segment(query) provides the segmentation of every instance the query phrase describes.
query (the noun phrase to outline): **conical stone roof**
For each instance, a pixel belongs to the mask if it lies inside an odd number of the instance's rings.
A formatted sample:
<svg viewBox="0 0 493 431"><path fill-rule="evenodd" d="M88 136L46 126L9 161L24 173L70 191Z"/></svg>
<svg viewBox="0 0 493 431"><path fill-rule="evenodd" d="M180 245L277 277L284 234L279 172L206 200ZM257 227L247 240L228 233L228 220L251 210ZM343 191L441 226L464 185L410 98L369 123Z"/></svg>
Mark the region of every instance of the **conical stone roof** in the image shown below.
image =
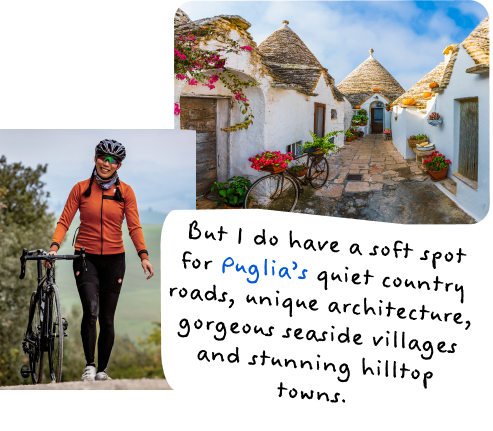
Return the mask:
<svg viewBox="0 0 493 431"><path fill-rule="evenodd" d="M394 100L404 93L405 91L402 87L393 77L372 55L374 51L370 48L370 57L361 64L346 77L341 83L337 85L337 89L344 94L353 106L360 105L371 96L375 93L372 89L378 88L380 93L386 97L390 101Z"/></svg>
<svg viewBox="0 0 493 431"><path fill-rule="evenodd" d="M323 68L320 63L299 37L288 25L289 21L283 21L283 25L260 44L259 49L267 62L288 65L297 65L316 68Z"/></svg>
<svg viewBox="0 0 493 431"><path fill-rule="evenodd" d="M327 86L330 87L335 99L339 101L343 101L344 97L335 87L333 78L312 53L297 34L288 26L289 21L283 21L283 25L260 44L258 49L263 58L263 62L268 66L274 78L273 86L284 88L292 88L306 94L312 95L317 83L321 76L323 76Z"/></svg>
<svg viewBox="0 0 493 431"><path fill-rule="evenodd" d="M174 25L175 27L186 24L191 22L190 18L188 16L184 11L179 8L178 8L175 14L174 21Z"/></svg>
<svg viewBox="0 0 493 431"><path fill-rule="evenodd" d="M433 96L436 92L436 90L430 89L429 84L433 82L438 83L442 81L446 66L445 62L442 62L408 90L398 98L392 102L395 105L399 105L405 108L408 106L402 104L403 99L411 98L415 100L415 106L426 107L428 98L426 100L423 96L424 93L431 93Z"/></svg>
<svg viewBox="0 0 493 431"><path fill-rule="evenodd" d="M489 64L489 17L488 15L473 31L462 43L462 44L470 56L472 57L476 64Z"/></svg>

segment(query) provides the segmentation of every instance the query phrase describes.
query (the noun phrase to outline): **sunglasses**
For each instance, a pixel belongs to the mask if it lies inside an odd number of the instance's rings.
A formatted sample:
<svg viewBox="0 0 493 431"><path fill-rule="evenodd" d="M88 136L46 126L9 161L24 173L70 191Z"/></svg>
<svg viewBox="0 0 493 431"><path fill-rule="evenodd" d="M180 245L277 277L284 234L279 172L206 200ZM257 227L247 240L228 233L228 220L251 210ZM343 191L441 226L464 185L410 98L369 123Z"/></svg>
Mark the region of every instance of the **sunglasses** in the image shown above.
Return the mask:
<svg viewBox="0 0 493 431"><path fill-rule="evenodd" d="M104 162L108 161L111 165L115 166L119 164L120 163L117 159L110 156L101 155L96 157L100 160L103 162Z"/></svg>

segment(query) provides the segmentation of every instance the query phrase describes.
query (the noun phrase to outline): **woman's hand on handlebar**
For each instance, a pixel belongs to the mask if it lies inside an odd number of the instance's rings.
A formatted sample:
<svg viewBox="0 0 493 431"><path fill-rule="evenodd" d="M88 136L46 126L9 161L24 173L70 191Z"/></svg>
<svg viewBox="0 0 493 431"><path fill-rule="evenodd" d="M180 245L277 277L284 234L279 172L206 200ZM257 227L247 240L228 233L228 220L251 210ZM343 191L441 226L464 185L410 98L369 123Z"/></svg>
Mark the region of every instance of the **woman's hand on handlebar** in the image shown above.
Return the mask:
<svg viewBox="0 0 493 431"><path fill-rule="evenodd" d="M148 275L147 279L150 279L154 274L153 266L151 264L148 259L144 259L141 261L142 267L144 270L144 272L147 276L147 271L149 271L149 275Z"/></svg>
<svg viewBox="0 0 493 431"><path fill-rule="evenodd" d="M48 269L49 268L51 268L51 264L46 260L43 261L43 266ZM50 255L57 255L57 251L56 251L53 250L48 253Z"/></svg>

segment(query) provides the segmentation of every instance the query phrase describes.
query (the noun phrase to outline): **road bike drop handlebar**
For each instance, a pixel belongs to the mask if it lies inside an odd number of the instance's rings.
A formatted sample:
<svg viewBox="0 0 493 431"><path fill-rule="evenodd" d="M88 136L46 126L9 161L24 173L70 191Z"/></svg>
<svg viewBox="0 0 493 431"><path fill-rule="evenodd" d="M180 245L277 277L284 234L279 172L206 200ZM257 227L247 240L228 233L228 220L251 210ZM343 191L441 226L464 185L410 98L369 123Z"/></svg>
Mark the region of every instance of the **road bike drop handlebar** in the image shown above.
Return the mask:
<svg viewBox="0 0 493 431"><path fill-rule="evenodd" d="M19 278L22 279L25 277L26 260L46 260L52 264L56 260L73 260L81 258L84 271L87 271L85 256L85 248L81 247L81 255L54 255L46 253L43 249L28 251L25 247L23 250L21 258L20 256L21 266L21 272Z"/></svg>

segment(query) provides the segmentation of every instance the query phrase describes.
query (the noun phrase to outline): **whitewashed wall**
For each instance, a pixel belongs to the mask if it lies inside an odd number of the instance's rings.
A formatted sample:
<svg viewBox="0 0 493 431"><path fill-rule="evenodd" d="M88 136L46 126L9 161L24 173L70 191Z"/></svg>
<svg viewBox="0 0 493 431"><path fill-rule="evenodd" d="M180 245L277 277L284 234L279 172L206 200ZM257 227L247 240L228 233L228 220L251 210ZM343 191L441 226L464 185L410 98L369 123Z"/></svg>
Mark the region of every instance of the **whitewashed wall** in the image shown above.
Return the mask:
<svg viewBox="0 0 493 431"><path fill-rule="evenodd" d="M489 119L489 73L479 74L469 74L464 71L468 68L475 66L475 62L461 45L454 67L450 82L443 92L436 96L437 105L436 110L443 117L443 123L437 127L430 126L426 121L428 113L435 110L434 100L428 101L427 114L424 118L426 132L438 150L451 160L452 164L448 171L448 175L457 183L457 194L449 196L467 210L478 220L484 218L489 211L490 178ZM479 149L478 185L477 191L452 176L458 171L458 160L460 124L460 103L457 99L478 97Z"/></svg>
<svg viewBox="0 0 493 431"><path fill-rule="evenodd" d="M407 139L408 138L407 131L407 116L408 110L395 105L390 112L392 116L391 122L392 136L393 143L396 148L399 152L404 158L409 158L413 157L414 153L408 148ZM397 116L397 120L395 119Z"/></svg>

